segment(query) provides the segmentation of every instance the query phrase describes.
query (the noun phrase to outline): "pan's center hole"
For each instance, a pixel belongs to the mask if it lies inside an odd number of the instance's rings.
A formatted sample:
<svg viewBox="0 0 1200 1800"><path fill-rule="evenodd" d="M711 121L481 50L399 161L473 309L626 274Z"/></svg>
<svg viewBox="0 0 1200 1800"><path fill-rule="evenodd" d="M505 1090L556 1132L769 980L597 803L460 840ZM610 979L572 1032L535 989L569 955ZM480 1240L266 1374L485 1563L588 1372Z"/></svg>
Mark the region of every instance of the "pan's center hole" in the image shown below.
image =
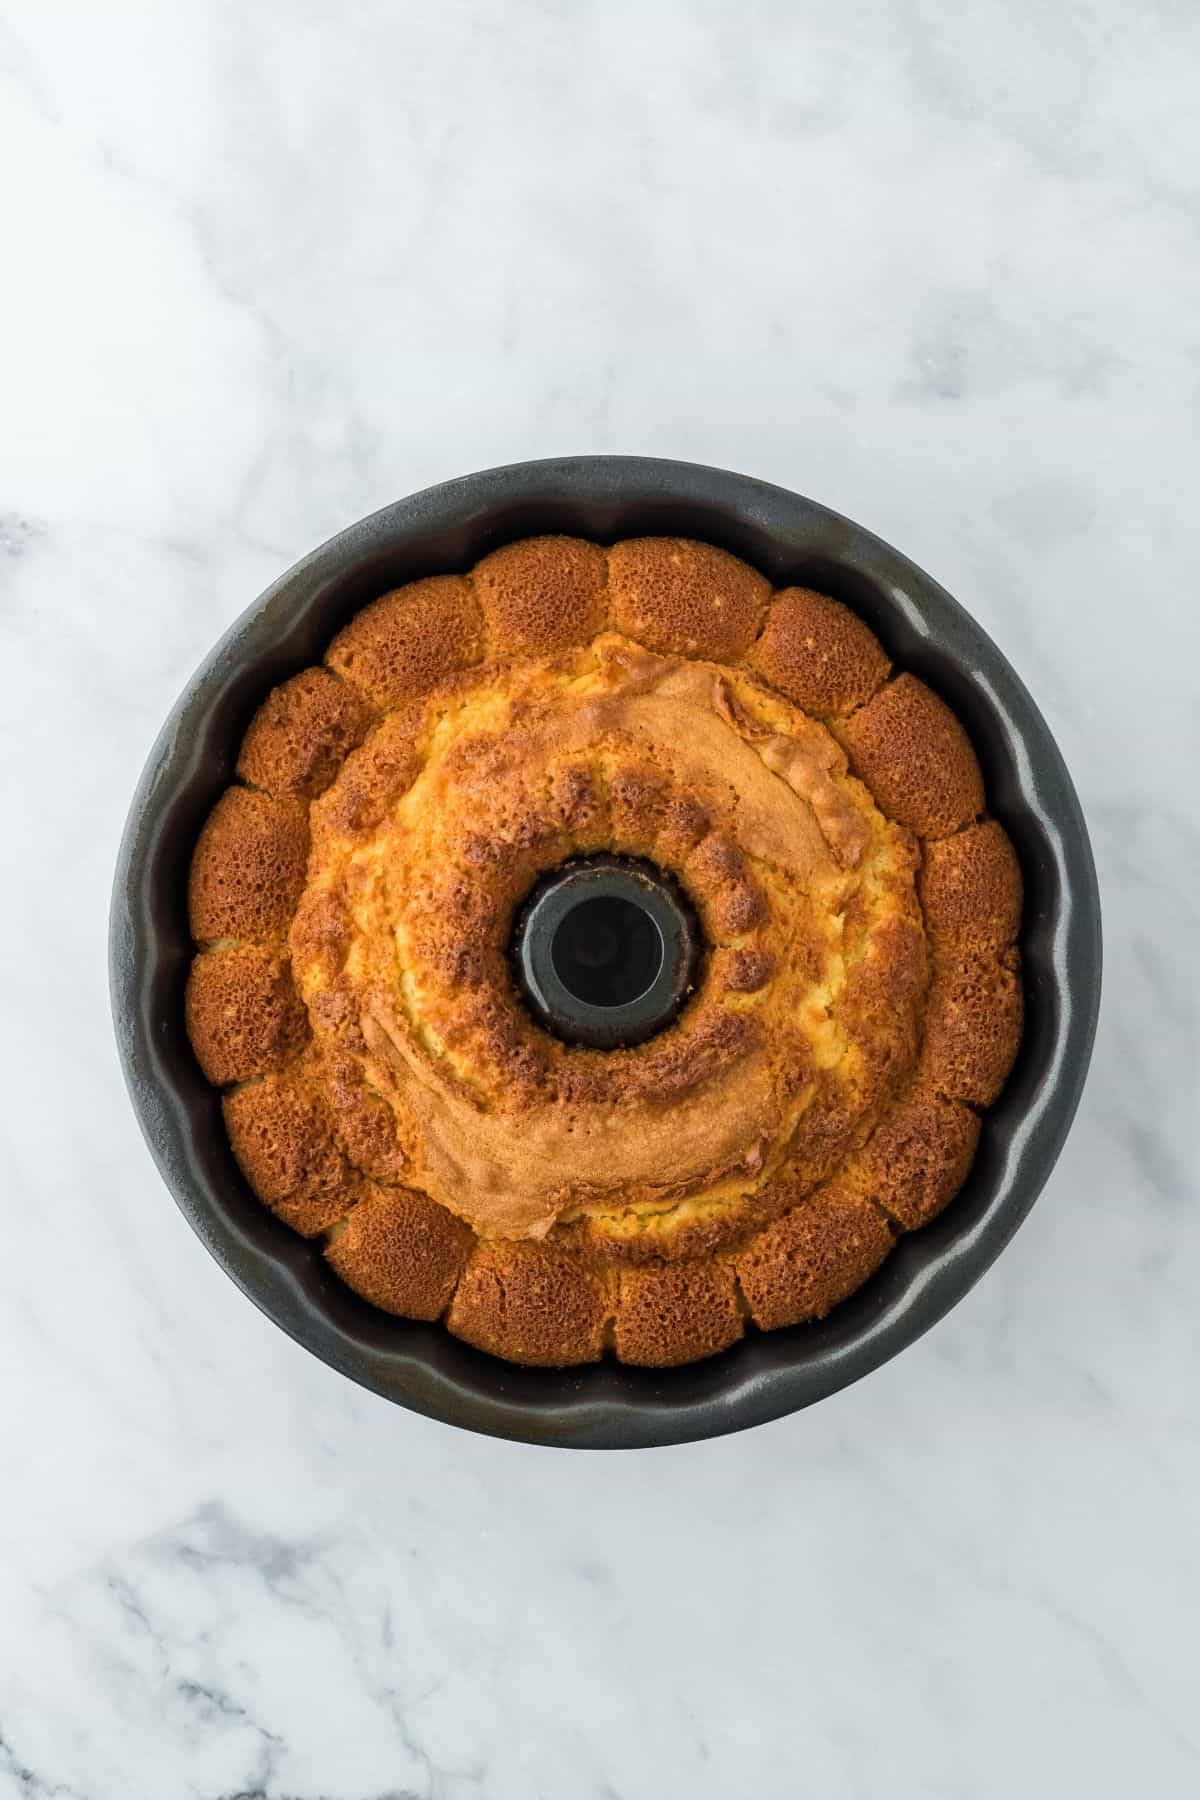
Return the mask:
<svg viewBox="0 0 1200 1800"><path fill-rule="evenodd" d="M531 1013L544 1028L567 1043L607 1050L642 1043L672 1023L698 978L702 945L698 922L686 895L668 874L639 859L602 853L566 862L541 878L518 911L509 948L516 985Z"/></svg>
<svg viewBox="0 0 1200 1800"><path fill-rule="evenodd" d="M582 900L567 913L556 928L550 949L555 970L569 994L589 1005L608 1008L625 1006L645 995L655 983L663 966L664 946L661 930L649 912L633 901L613 894Z"/></svg>

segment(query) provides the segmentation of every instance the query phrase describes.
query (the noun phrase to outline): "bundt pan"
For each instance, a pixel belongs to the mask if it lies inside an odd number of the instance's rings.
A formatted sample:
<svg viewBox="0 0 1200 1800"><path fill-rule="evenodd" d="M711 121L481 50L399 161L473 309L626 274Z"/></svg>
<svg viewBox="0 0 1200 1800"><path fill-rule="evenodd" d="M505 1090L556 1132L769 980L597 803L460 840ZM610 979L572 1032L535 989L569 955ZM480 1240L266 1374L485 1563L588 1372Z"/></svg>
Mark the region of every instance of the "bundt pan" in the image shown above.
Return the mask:
<svg viewBox="0 0 1200 1800"><path fill-rule="evenodd" d="M1052 736L1024 686L981 628L929 577L866 530L809 500L753 479L708 467L642 458L590 457L521 464L470 475L400 501L345 530L292 568L240 618L203 663L168 718L137 788L120 852L111 918L111 983L120 1056L140 1125L175 1200L216 1259L269 1318L334 1368L407 1408L469 1429L526 1442L586 1447L643 1447L711 1437L781 1416L834 1393L901 1351L958 1302L1009 1241L1041 1190L1067 1134L1085 1079L1100 998L1100 912L1093 860L1077 797ZM990 811L1008 831L1022 864L1026 900L1021 938L1027 1015L1017 1065L999 1101L986 1113L978 1155L960 1196L932 1225L902 1238L879 1272L822 1321L747 1338L709 1361L658 1372L607 1362L563 1371L517 1367L473 1350L437 1325L409 1323L372 1308L331 1275L316 1247L279 1223L251 1194L231 1154L217 1092L202 1078L185 1031L184 987L192 952L185 901L189 860L200 826L232 774L240 738L269 689L319 658L333 634L364 603L403 581L464 569L498 545L537 533L569 533L605 542L653 533L711 541L757 568L776 586L806 584L846 602L872 626L896 665L921 677L948 701L971 735L985 774Z"/></svg>

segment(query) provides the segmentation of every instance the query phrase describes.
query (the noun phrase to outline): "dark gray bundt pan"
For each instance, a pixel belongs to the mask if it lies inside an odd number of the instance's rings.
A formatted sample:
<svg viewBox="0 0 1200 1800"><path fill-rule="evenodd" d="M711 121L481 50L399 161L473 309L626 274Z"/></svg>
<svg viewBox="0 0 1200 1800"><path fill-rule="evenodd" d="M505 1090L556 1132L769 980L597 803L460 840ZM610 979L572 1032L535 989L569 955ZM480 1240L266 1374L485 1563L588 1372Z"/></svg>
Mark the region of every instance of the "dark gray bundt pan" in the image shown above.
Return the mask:
<svg viewBox="0 0 1200 1800"><path fill-rule="evenodd" d="M139 1123L170 1191L208 1250L260 1309L332 1368L411 1410L475 1431L547 1445L632 1448L688 1441L735 1431L806 1407L863 1376L915 1340L959 1301L1004 1248L1038 1196L1062 1147L1084 1084L1098 1014L1101 964L1100 910L1093 858L1075 790L1046 723L1010 664L971 617L934 580L869 532L812 501L748 477L704 466L634 457L582 457L514 465L466 476L404 499L351 526L298 563L245 612L206 659L169 715L136 790L118 859L110 931L111 988L120 1056ZM934 1225L903 1239L875 1277L823 1322L748 1338L711 1361L660 1373L605 1364L562 1372L520 1369L471 1350L439 1327L396 1320L362 1302L328 1272L317 1249L274 1220L250 1193L227 1144L218 1097L197 1068L184 1028L183 990L191 953L185 901L189 856L202 821L233 773L240 737L271 687L320 658L333 633L364 603L401 581L466 568L501 543L550 531L609 541L640 534L679 534L718 544L764 572L776 586L801 582L839 597L871 624L899 668L915 672L943 696L967 726L984 768L989 804L1014 841L1027 885L1022 943L1027 997L1025 1038L1009 1085L986 1118L976 1163L960 1196Z"/></svg>

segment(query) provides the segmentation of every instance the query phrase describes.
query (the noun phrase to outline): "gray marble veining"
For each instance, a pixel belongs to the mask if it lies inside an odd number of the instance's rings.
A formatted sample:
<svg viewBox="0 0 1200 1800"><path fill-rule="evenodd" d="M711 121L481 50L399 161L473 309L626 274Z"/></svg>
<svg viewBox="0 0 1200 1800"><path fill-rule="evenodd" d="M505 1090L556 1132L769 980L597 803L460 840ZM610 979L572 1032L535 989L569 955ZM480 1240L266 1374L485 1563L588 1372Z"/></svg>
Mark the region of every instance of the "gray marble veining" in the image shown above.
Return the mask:
<svg viewBox="0 0 1200 1800"><path fill-rule="evenodd" d="M1196 473L1200 384L1200 10L1177 1L875 0L839 11L804 0L493 0L441 6L0 1L0 682L5 800L3 1118L0 1800L661 1800L661 1795L1006 1800L1014 1793L1191 1796L1200 1786L1195 1696L1200 1298L1196 1139L1200 876ZM1025 675L1059 736L1090 818L1104 889L1108 963L1100 1041L1078 1126L1044 1198L991 1275L941 1327L885 1370L811 1413L722 1443L638 1455L570 1456L475 1440L391 1410L310 1360L244 1303L178 1218L135 1132L110 1043L103 953L108 884L128 795L157 725L197 659L252 596L312 543L396 495L469 468L549 453L609 450L674 455L736 467L812 494L893 539L965 601Z"/></svg>

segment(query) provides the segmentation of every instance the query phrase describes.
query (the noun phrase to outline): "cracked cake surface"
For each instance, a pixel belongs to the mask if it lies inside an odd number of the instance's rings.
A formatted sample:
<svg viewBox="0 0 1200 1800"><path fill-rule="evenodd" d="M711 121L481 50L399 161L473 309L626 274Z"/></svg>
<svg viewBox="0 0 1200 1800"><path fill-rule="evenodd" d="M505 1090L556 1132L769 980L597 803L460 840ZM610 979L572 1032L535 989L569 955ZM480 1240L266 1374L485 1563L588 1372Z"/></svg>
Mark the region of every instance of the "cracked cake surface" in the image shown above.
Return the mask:
<svg viewBox="0 0 1200 1800"><path fill-rule="evenodd" d="M187 1027L204 1075L219 1088L233 1151L253 1192L369 1303L404 1317L436 1321L479 1349L520 1363L564 1366L604 1357L661 1367L718 1353L745 1334L819 1319L875 1273L900 1233L928 1224L960 1189L1021 1037L1020 871L1005 832L987 815L978 759L952 710L915 676L895 669L865 622L834 598L797 585L777 590L745 563L710 545L660 536L602 546L559 536L507 544L463 574L435 575L386 592L350 619L330 642L323 666L299 672L266 697L243 737L235 783L220 798L197 839L188 887L196 954L187 988ZM705 951L676 1020L647 1042L609 1051L568 1044L546 1032L522 1002L509 953L514 918L537 881L566 862L602 852L648 861L678 882L696 912Z"/></svg>

